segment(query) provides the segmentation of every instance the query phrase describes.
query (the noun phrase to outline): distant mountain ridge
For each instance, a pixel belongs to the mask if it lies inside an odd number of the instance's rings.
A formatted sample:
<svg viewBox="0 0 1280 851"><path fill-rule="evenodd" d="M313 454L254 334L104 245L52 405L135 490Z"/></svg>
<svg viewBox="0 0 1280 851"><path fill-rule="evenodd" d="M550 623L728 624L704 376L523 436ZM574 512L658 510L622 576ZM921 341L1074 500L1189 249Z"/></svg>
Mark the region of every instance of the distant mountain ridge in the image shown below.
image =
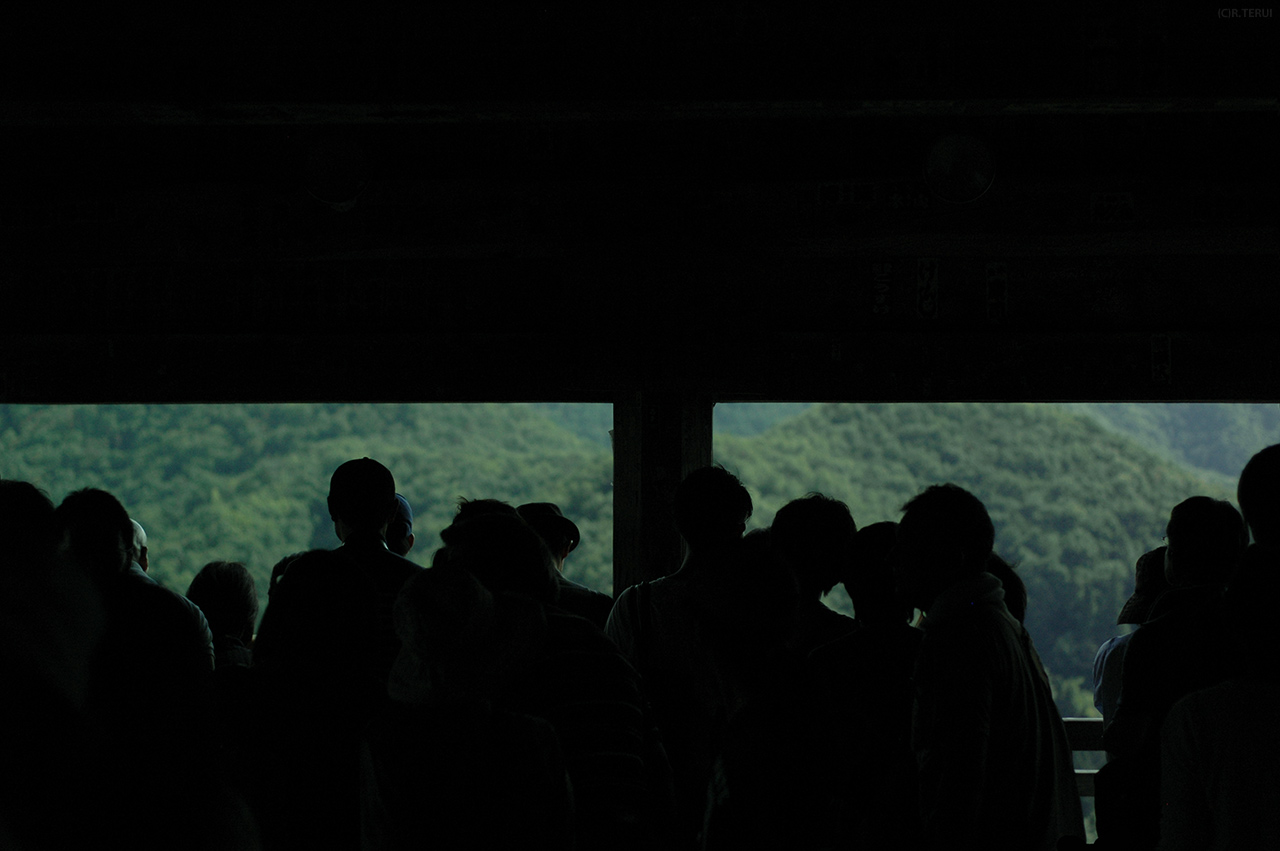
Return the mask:
<svg viewBox="0 0 1280 851"><path fill-rule="evenodd" d="M757 504L752 526L766 526L782 503L816 490L848 501L859 525L899 518L901 505L929 483L954 480L984 499L998 528L997 550L1018 563L1031 598L1027 623L1051 672L1063 712L1088 714L1087 678L1094 649L1116 631L1114 616L1132 589L1133 563L1141 553L1158 545L1171 506L1197 492L1233 500L1235 478L1249 455L1271 442L1280 412L1263 405L1241 409L993 403L753 405L716 405L715 456L742 477ZM584 540L565 565L567 576L605 591L612 590L612 457L608 449L611 406L495 405L392 405L0 406L0 476L32 481L58 501L75 487L102 487L116 494L149 531L155 574L181 592L202 564L219 558L249 563L262 591L274 561L295 550L337 546L324 502L330 473L343 460L368 455L387 463L414 508L418 544L410 558L426 565L461 497L556 502L581 528Z"/></svg>
<svg viewBox="0 0 1280 851"><path fill-rule="evenodd" d="M932 483L953 482L974 492L987 506L997 530L996 550L1017 564L1030 596L1027 625L1053 678L1060 707L1067 714L1091 714L1090 667L1097 646L1116 633L1115 616L1133 588L1133 565L1140 554L1158 546L1171 508L1195 493L1230 499L1234 494L1223 476L1206 477L1148 449L1089 415L1060 406L1028 403L832 404L816 405L753 439L726 435L716 440L716 459L741 477L756 499L752 526L767 526L779 506L811 490L846 500L859 526L900 518L903 503Z"/></svg>
<svg viewBox="0 0 1280 851"><path fill-rule="evenodd" d="M1212 477L1224 477L1233 483L1251 456L1264 447L1280 442L1280 405L1269 403L1061 403L1068 410L1086 415L1110 429L1128 436L1154 452Z"/></svg>

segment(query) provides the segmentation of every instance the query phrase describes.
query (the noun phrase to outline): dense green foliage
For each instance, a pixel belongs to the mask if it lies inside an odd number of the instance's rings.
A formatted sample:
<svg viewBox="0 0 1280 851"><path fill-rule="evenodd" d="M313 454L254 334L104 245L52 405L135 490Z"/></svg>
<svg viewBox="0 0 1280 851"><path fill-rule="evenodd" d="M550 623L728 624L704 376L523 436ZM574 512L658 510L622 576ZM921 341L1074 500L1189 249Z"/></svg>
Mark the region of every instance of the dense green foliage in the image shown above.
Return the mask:
<svg viewBox="0 0 1280 851"><path fill-rule="evenodd" d="M1174 465L1091 419L1051 405L1006 403L941 403L937 404L830 404L818 406L754 439L724 437L717 440L716 457L748 483L757 504L753 525L767 526L775 510L802 490L815 490L847 501L859 526L900 518L901 505L929 484L950 481L969 489L985 502L997 529L996 550L1017 565L1029 593L1027 625L1050 672L1062 712L1073 715L1092 715L1091 664L1098 645L1119 631L1114 619L1132 589L1134 564L1140 554L1159 545L1170 509L1186 497L1200 493L1233 500L1232 490Z"/></svg>
<svg viewBox="0 0 1280 851"><path fill-rule="evenodd" d="M480 405L265 405L0 407L0 476L34 482L58 501L77 487L99 487L114 493L147 530L153 574L170 587L183 592L202 565L219 558L246 562L264 593L272 565L286 554L310 548L338 546L325 502L330 473L345 460L368 455L386 463L415 512L416 545L409 557L425 565L461 498L496 498L515 504L536 501L556 502L579 525L583 542L566 563L566 575L605 590L611 586L612 536L611 459L608 453L573 436L527 405Z"/></svg>
<svg viewBox="0 0 1280 851"><path fill-rule="evenodd" d="M1217 475L1234 485L1240 471L1255 451L1280 439L1280 406L1272 404L1169 403L1143 405L1120 403L1073 403L1065 406L1070 410L1088 415L1109 428L1133 438L1154 452L1212 477Z"/></svg>
<svg viewBox="0 0 1280 851"><path fill-rule="evenodd" d="M612 461L607 440L613 417L608 405L287 405L0 407L0 476L33 481L58 501L74 488L101 487L114 493L148 530L154 576L181 592L201 565L218 558L246 561L263 589L273 563L293 551L338 545L324 504L329 476L340 462L367 454L387 464L415 511L415 561L426 564L461 497L557 502L582 530L582 543L565 564L567 576L602 590L612 591ZM1226 472L1275 438L1271 406L1206 406L1182 412L1176 406L1078 406L956 403L930 404L717 405L716 458L741 476L757 503L751 526L766 526L782 503L815 490L846 500L860 525L899 517L902 503L931 483L953 480L984 500L997 527L997 549L1017 564L1030 593L1028 626L1049 669L1064 714L1091 714L1090 667L1096 646L1118 631L1113 619L1132 588L1134 560L1159 542L1172 505L1197 492L1233 499L1234 476ZM848 598L837 588L828 603L848 611Z"/></svg>

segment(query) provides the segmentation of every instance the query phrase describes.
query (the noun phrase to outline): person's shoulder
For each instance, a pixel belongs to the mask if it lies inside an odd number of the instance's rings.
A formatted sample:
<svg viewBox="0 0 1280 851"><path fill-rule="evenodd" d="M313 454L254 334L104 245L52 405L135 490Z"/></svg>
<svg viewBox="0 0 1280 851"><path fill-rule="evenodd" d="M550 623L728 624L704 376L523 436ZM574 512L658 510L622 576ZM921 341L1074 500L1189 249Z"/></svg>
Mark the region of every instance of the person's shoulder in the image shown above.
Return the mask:
<svg viewBox="0 0 1280 851"><path fill-rule="evenodd" d="M1114 652L1120 648L1128 644L1136 632L1131 632L1111 637L1103 642L1098 648L1095 654L1095 663L1099 663L1103 661Z"/></svg>

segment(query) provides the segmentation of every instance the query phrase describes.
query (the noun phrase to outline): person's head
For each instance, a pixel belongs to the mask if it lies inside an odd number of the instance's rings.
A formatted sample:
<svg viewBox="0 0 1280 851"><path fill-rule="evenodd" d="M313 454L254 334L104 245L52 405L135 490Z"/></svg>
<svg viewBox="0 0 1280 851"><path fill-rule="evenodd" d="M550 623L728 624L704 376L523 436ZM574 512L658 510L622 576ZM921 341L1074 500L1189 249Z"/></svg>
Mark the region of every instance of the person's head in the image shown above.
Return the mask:
<svg viewBox="0 0 1280 851"><path fill-rule="evenodd" d="M778 510L770 527L772 543L781 560L797 579L802 593L811 596L826 594L839 582L849 560L852 543L857 527L848 507L842 501L817 493L811 493L788 503Z"/></svg>
<svg viewBox="0 0 1280 851"><path fill-rule="evenodd" d="M902 600L896 589L890 555L895 547L898 523L884 520L859 529L854 536L851 556L848 568L843 576L843 582L852 602L856 619L864 626L898 626L909 621L915 608Z"/></svg>
<svg viewBox="0 0 1280 851"><path fill-rule="evenodd" d="M389 549L399 555L406 556L415 544L415 537L412 530L413 522L413 513L407 499L399 494L395 494L396 505L395 510L385 532L385 541Z"/></svg>
<svg viewBox="0 0 1280 851"><path fill-rule="evenodd" d="M366 457L345 462L336 469L331 478L328 500L328 509L339 539L343 540L352 532L382 534L394 515L396 488L392 473L383 464Z"/></svg>
<svg viewBox="0 0 1280 851"><path fill-rule="evenodd" d="M1172 588L1196 585L1225 585L1232 577L1247 542L1247 531L1240 513L1228 502L1204 496L1194 496L1178 504L1171 512L1167 527L1167 543L1165 555L1165 577Z"/></svg>
<svg viewBox="0 0 1280 851"><path fill-rule="evenodd" d="M1007 608L1019 623L1024 623L1028 596L1025 584L1016 571L1015 567L998 554L993 551L987 560L986 571L994 575L1000 580L1004 593L1004 601Z"/></svg>
<svg viewBox="0 0 1280 851"><path fill-rule="evenodd" d="M54 563L56 537L54 504L45 492L29 482L0 479L0 534L6 543L0 571L0 670L5 670L11 695L19 682L23 700L38 700L45 684L82 709L90 690L92 663L106 623L101 595L87 573L71 564L67 570ZM37 688L17 672L30 672L42 685Z"/></svg>
<svg viewBox="0 0 1280 851"><path fill-rule="evenodd" d="M440 532L444 545L433 555L432 568L447 565L467 570L493 592L525 595L541 603L554 604L558 596L557 574L552 555L541 537L513 510L509 513L502 511L464 515L461 510L452 524Z"/></svg>
<svg viewBox="0 0 1280 851"><path fill-rule="evenodd" d="M1280 548L1280 443L1267 447L1255 454L1245 466L1239 478L1237 489L1237 500L1246 523L1256 543Z"/></svg>
<svg viewBox="0 0 1280 851"><path fill-rule="evenodd" d="M564 516L558 506L552 503L529 503L518 506L517 510L520 516L542 537L556 560L557 567L561 566L564 560L579 543L580 533L576 524Z"/></svg>
<svg viewBox="0 0 1280 851"><path fill-rule="evenodd" d="M53 527L55 508L47 494L29 482L0 479L0 532L3 536L13 564L28 568L30 562L43 561L51 556L54 544Z"/></svg>
<svg viewBox="0 0 1280 851"><path fill-rule="evenodd" d="M131 520L133 534L130 555L131 559L139 565L144 572L149 569L147 538L144 528L135 520Z"/></svg>
<svg viewBox="0 0 1280 851"><path fill-rule="evenodd" d="M719 547L739 540L745 531L745 525L753 510L753 503L749 493L738 479L720 465L693 470L680 484L675 491L672 509L676 527L692 551Z"/></svg>
<svg viewBox="0 0 1280 851"><path fill-rule="evenodd" d="M457 523L487 515L519 516L517 509L505 501L491 498L473 499L460 498L458 504L458 508L452 523Z"/></svg>
<svg viewBox="0 0 1280 851"><path fill-rule="evenodd" d="M78 566L92 576L103 578L126 571L131 563L134 529L126 510L114 496L100 489L86 488L70 493L57 508L54 515L56 545L59 556Z"/></svg>
<svg viewBox="0 0 1280 851"><path fill-rule="evenodd" d="M1146 621L1159 598L1170 587L1165 575L1165 557L1166 547L1162 546L1141 555L1135 564L1135 585L1134 592L1124 605L1117 618L1117 624L1141 624Z"/></svg>
<svg viewBox="0 0 1280 851"><path fill-rule="evenodd" d="M951 585L985 570L994 542L994 526L983 503L968 491L951 483L930 486L903 506L904 515L899 524L894 557L897 584L903 599L915 607L927 611L937 594Z"/></svg>
<svg viewBox="0 0 1280 851"><path fill-rule="evenodd" d="M257 618L258 608L256 585L245 565L239 562L215 561L204 566L191 581L185 596L202 610L214 635L235 637L247 645L252 638Z"/></svg>

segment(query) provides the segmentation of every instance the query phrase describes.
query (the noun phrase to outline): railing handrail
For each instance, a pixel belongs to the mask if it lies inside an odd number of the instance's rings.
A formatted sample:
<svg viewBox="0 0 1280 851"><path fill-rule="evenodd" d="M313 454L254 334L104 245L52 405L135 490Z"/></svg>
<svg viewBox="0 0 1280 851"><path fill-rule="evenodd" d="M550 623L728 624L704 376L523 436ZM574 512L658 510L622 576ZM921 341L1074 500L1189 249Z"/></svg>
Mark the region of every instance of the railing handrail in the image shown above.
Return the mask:
<svg viewBox="0 0 1280 851"><path fill-rule="evenodd" d="M1063 717L1071 751L1104 751L1103 738L1103 719L1092 717ZM1077 769L1075 771L1078 791L1082 797L1093 797L1095 793L1095 781L1096 769Z"/></svg>

